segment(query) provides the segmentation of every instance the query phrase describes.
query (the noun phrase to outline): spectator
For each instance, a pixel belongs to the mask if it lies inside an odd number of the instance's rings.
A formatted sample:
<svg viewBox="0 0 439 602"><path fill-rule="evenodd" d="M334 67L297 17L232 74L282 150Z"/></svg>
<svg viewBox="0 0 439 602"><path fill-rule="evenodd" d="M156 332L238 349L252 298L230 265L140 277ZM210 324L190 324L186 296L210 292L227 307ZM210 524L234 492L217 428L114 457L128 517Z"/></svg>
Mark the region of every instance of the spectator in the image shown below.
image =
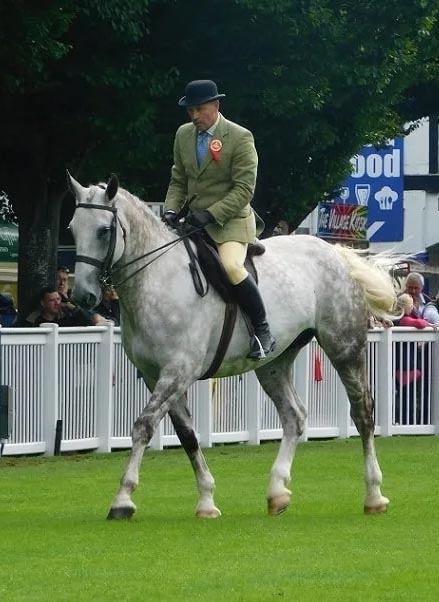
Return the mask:
<svg viewBox="0 0 439 602"><path fill-rule="evenodd" d="M407 293L412 296L414 303L414 311L418 317L423 317L423 312L426 304L428 300L423 292L424 284L424 278L421 273L415 272L410 272L406 278L405 287L402 293Z"/></svg>
<svg viewBox="0 0 439 602"><path fill-rule="evenodd" d="M56 277L56 289L61 297L61 302L64 303L71 301L71 290L69 287L69 278L70 270L66 267L58 267Z"/></svg>
<svg viewBox="0 0 439 602"><path fill-rule="evenodd" d="M435 325L424 318L418 317L414 307L414 301L412 296L407 293L402 293L398 298L398 305L404 313L402 318L395 324L401 326L414 327L421 329L428 327L434 327L436 330Z"/></svg>
<svg viewBox="0 0 439 602"><path fill-rule="evenodd" d="M94 319L87 312L76 306L69 307L63 306L59 292L51 287L45 287L41 289L39 296L39 307L27 317L24 326L29 326L36 327L45 322L58 324L60 326L89 326L95 324Z"/></svg>
<svg viewBox="0 0 439 602"><path fill-rule="evenodd" d="M102 298L101 303L97 306L96 310L100 316L107 320L113 321L117 327L120 325L120 312L119 299L116 291L113 286L106 286L102 288Z"/></svg>
<svg viewBox="0 0 439 602"><path fill-rule="evenodd" d="M56 289L60 296L61 300L61 310L67 314L77 311L80 307L71 299L71 290L69 286L69 278L70 272L69 268L63 266L57 268L56 283ZM94 310L82 310L80 311L84 314L88 314L91 325L98 325L105 324L106 320Z"/></svg>
<svg viewBox="0 0 439 602"><path fill-rule="evenodd" d="M12 327L16 325L17 321L17 311L14 306L14 302L13 298L11 294L7 292L3 293L0 293L0 322L1 326L6 327Z"/></svg>
<svg viewBox="0 0 439 602"><path fill-rule="evenodd" d="M396 421L402 424L412 424L419 421L422 417L426 425L428 421L428 357L429 349L421 342L402 342L395 345L395 369L396 384L395 415ZM398 298L398 305L403 312L403 316L394 325L413 327L420 329L431 327L437 330L437 326L418 316L414 307L413 297L407 293L403 293ZM424 381L424 399L422 404L421 393L422 389L421 385Z"/></svg>
<svg viewBox="0 0 439 602"><path fill-rule="evenodd" d="M439 325L439 291L434 300L427 302L425 306L423 315L424 319L428 321L430 324Z"/></svg>

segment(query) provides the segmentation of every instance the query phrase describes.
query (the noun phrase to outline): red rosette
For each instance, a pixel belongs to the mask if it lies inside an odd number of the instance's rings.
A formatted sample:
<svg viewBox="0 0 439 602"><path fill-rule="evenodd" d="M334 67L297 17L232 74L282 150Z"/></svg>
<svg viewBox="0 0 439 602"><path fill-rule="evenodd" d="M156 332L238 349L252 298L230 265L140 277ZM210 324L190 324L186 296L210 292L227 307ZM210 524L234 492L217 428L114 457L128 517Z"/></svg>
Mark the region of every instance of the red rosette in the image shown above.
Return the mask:
<svg viewBox="0 0 439 602"><path fill-rule="evenodd" d="M222 147L222 142L218 139L213 139L210 144L210 150L214 161L219 161Z"/></svg>

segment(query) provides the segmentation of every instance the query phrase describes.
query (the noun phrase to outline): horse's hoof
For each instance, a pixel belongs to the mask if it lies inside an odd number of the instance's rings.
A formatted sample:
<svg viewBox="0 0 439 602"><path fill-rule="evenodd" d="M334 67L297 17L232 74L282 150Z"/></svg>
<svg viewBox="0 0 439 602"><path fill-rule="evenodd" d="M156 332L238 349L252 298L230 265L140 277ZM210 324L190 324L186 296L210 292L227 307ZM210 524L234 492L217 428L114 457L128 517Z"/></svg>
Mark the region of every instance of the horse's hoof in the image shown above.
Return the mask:
<svg viewBox="0 0 439 602"><path fill-rule="evenodd" d="M123 507L112 507L109 512L107 516L107 520L119 520L130 519L134 513L137 508L129 506L125 506Z"/></svg>
<svg viewBox="0 0 439 602"><path fill-rule="evenodd" d="M206 519L213 519L218 518L221 516L221 512L218 508L214 507L211 509L200 509L196 511L196 518Z"/></svg>
<svg viewBox="0 0 439 602"><path fill-rule="evenodd" d="M289 506L291 502L291 496L288 492L280 495L274 496L267 499L268 507L268 513L273 516L281 514L286 511Z"/></svg>
<svg viewBox="0 0 439 602"><path fill-rule="evenodd" d="M365 503L364 508L364 513L367 514L381 514L387 512L388 507L389 503L389 499L383 496L376 504L372 505Z"/></svg>
<svg viewBox="0 0 439 602"><path fill-rule="evenodd" d="M388 506L388 504L381 504L377 506L364 506L364 513L367 514L381 514L387 512Z"/></svg>

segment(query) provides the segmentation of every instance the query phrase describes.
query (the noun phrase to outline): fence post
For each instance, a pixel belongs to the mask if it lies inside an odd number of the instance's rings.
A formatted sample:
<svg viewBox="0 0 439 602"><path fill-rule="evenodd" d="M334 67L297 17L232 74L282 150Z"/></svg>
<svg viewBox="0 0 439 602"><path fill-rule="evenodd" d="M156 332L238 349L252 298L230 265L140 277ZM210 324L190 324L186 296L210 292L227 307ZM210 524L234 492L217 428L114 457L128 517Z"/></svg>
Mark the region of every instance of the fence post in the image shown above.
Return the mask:
<svg viewBox="0 0 439 602"><path fill-rule="evenodd" d="M201 447L212 447L212 428L213 424L212 417L212 382L210 378L206 380L199 381L196 383L197 389L198 423L199 444L200 442Z"/></svg>
<svg viewBox="0 0 439 602"><path fill-rule="evenodd" d="M308 414L309 408L309 385L311 366L310 361L311 343L308 344L300 350L294 363L294 386L297 394L305 408ZM305 442L308 438L308 418L305 422L304 430L300 440Z"/></svg>
<svg viewBox="0 0 439 602"><path fill-rule="evenodd" d="M439 364L439 331L435 331L435 340L432 346L432 376L431 399L431 417L432 423L435 427L435 434L439 436L439 380L437 371Z"/></svg>
<svg viewBox="0 0 439 602"><path fill-rule="evenodd" d="M252 371L246 374L247 384L246 390L247 392L247 426L249 434L249 443L259 445L260 443L261 415L261 402L259 392L260 391L259 382L254 371Z"/></svg>
<svg viewBox="0 0 439 602"><path fill-rule="evenodd" d="M114 357L114 326L113 321L106 325L102 335L102 339L98 347L96 371L97 371L97 397L96 401L97 407L97 413L96 434L98 438L98 446L97 451L102 453L111 451L111 442L113 431L113 379Z"/></svg>
<svg viewBox="0 0 439 602"><path fill-rule="evenodd" d="M375 418L377 423L380 427L380 434L383 436L392 436L393 376L392 347L392 328L386 328L380 334L380 340L378 344L378 368L376 410Z"/></svg>
<svg viewBox="0 0 439 602"><path fill-rule="evenodd" d="M58 378L58 350L59 340L58 325L53 323L43 323L41 327L50 329L44 348L43 373L43 437L46 444L46 448L45 455L53 455L55 446L56 428L59 413L58 402L59 395Z"/></svg>

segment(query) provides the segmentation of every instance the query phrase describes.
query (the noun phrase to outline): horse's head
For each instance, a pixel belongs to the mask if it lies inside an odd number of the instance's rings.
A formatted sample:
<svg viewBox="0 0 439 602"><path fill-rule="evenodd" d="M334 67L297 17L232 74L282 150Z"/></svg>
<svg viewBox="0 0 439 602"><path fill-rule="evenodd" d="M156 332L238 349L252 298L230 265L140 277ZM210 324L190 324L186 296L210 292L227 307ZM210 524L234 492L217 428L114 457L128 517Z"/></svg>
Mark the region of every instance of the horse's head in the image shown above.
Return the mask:
<svg viewBox="0 0 439 602"><path fill-rule="evenodd" d="M119 185L117 177L113 175L107 184L93 186L86 188L81 185L67 172L67 181L76 201L76 207L73 218L69 226L72 232L76 247L75 285L73 292L73 299L82 306L88 308L96 306L101 301L101 287L102 279L107 275L113 264L119 260L124 250L124 233L117 215L117 209L115 203Z"/></svg>

